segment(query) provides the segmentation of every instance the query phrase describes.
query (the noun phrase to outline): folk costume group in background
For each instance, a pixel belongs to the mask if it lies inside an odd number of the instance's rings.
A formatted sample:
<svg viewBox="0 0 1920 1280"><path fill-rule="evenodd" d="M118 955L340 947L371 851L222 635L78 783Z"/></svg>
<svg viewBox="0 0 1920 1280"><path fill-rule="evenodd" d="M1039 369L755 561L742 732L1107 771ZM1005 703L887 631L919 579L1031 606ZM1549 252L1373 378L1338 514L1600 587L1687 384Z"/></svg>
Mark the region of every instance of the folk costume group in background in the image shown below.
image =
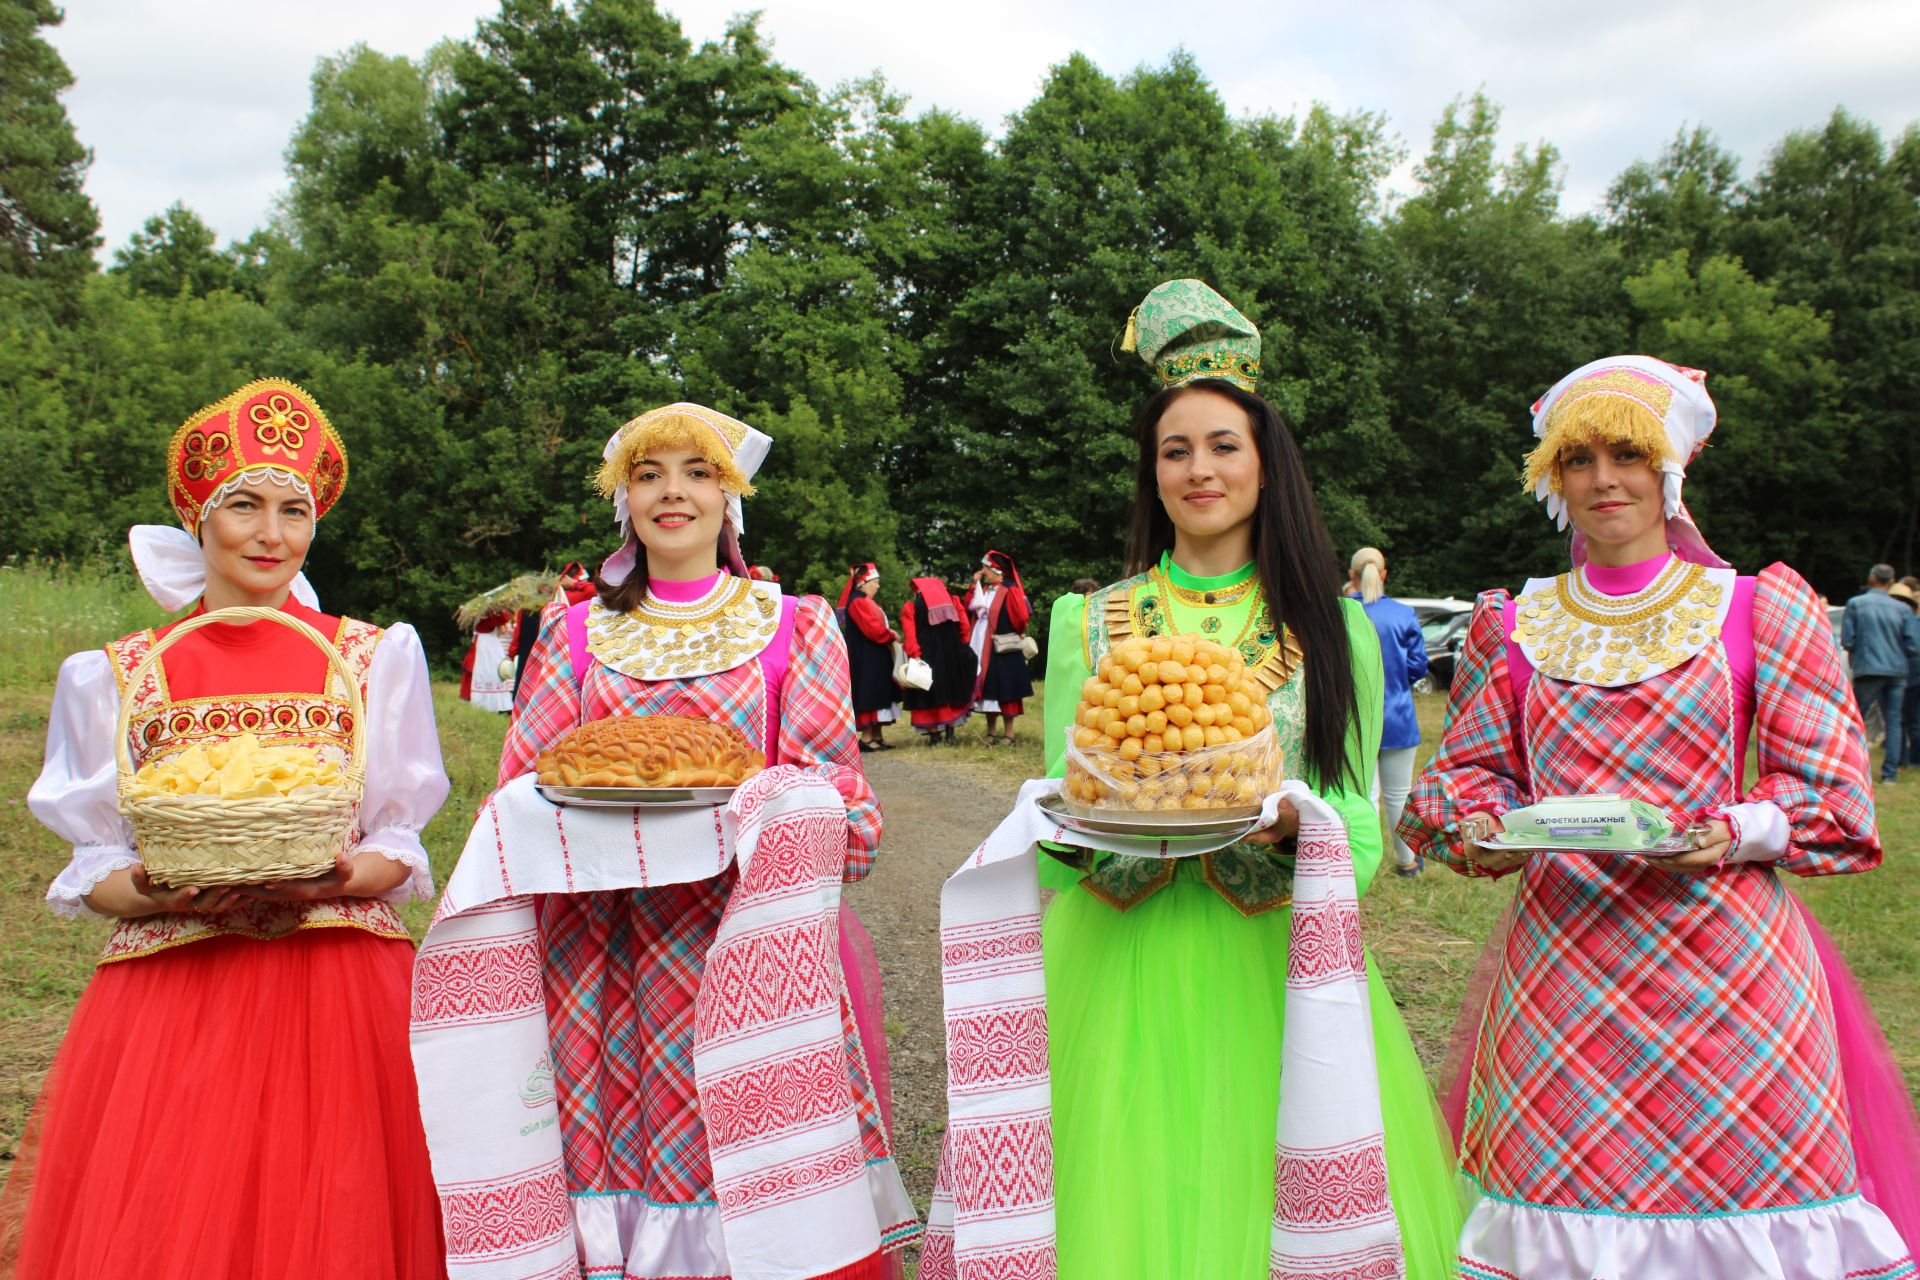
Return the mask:
<svg viewBox="0 0 1920 1280"><path fill-rule="evenodd" d="M883 728L896 719L895 706L906 707L913 727L929 745L954 742L954 733L976 710L986 716L988 746L1012 743L1014 724L1034 690L1028 664L1038 645L1026 635L1032 611L1011 556L989 550L966 589L956 592L934 577L915 578L896 632L877 598L882 585L880 570L871 561L852 566L837 607L848 649L854 707L863 750L887 750ZM927 665L916 682L897 658L895 647L907 660Z"/></svg>
<svg viewBox="0 0 1920 1280"><path fill-rule="evenodd" d="M510 713L529 656L538 638L541 613L547 604L561 600L580 604L594 593L592 580L577 561L564 567L558 575L528 572L466 600L455 612L456 623L472 636L462 661L460 697L483 710Z"/></svg>
<svg viewBox="0 0 1920 1280"><path fill-rule="evenodd" d="M1438 1109L1398 1012L1360 937L1358 903L1384 859L1371 789L1383 751L1382 636L1414 655L1366 562L1346 600L1298 447L1258 388L1259 329L1199 280L1154 288L1127 326L1159 386L1140 408L1128 576L1053 604L1044 726L1047 773L1061 777L1082 683L1127 641L1197 634L1233 649L1264 691L1286 772L1252 835L1205 849L1068 833L1038 807L1057 783L1037 779L941 894L949 1114L920 1270L922 1277L1393 1277L1552 1280L1637 1276L1912 1279L1920 1218L1920 1138L1900 1075L1843 963L1778 877L1871 870L1881 858L1861 726L1813 593L1784 565L1745 578L1714 556L1680 500L1686 466L1715 426L1702 375L1642 357L1611 357L1570 373L1537 404L1527 480L1573 539L1573 571L1478 601L1439 751L1398 823L1407 852L1519 885L1460 1017L1455 1070ZM424 658L414 631L323 615L298 568L348 475L341 439L302 389L254 382L188 419L171 441L169 493L184 530L138 527L129 539L143 581L166 609L262 605L311 625L333 645L365 702L366 797L331 872L311 879L193 890L155 885L117 798L119 716L135 766L245 734L342 759L354 738L346 682L301 635L267 621L137 633L62 666L32 812L74 846L47 895L54 910L119 918L44 1088L0 1205L0 1269L22 1277L389 1277L882 1280L922 1232L896 1168L878 965L841 888L872 869L882 818L859 763L896 699L894 644L931 671L902 696L915 730L938 742L979 708L997 740L1024 710L1030 606L1011 557L993 551L965 591L918 577L894 628L877 602L878 568L854 565L836 610L748 572L738 541L767 436L705 406L670 404L614 431L597 480L623 536L592 582L517 624L524 665L498 772L416 958L394 904L434 892L418 832L447 797ZM584 722L644 714L702 717L737 729L768 761L721 811L561 808L535 792L536 758ZM1708 835L1680 855L1516 854L1489 842L1499 815L1547 796L1601 791L1652 801Z"/></svg>

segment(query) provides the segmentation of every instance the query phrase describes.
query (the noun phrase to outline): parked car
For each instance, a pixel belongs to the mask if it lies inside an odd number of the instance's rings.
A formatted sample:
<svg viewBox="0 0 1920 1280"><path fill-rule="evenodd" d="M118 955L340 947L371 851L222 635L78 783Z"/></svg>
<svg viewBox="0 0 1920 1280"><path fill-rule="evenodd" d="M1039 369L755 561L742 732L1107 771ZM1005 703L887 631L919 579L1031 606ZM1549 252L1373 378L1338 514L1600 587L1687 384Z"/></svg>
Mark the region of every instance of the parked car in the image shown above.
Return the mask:
<svg viewBox="0 0 1920 1280"><path fill-rule="evenodd" d="M1472 601L1448 597L1444 598L1399 598L1400 602L1413 609L1420 624L1428 658L1428 675L1414 685L1415 691L1424 693L1447 689L1450 685L1471 617Z"/></svg>

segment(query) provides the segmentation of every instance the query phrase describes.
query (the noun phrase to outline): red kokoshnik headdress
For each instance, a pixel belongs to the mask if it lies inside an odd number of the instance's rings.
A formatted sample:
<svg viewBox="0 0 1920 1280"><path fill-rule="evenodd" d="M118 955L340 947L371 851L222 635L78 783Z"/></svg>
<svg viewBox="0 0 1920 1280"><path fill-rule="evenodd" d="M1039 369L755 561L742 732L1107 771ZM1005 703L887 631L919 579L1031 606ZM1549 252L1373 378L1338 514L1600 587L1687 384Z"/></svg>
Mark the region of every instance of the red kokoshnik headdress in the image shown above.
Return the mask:
<svg viewBox="0 0 1920 1280"><path fill-rule="evenodd" d="M325 515L343 493L348 475L348 459L340 439L309 393L289 381L265 378L246 385L188 418L174 435L168 453L169 498L183 526L196 537L206 514L249 476L270 473L277 482L295 481L311 495L316 519Z"/></svg>

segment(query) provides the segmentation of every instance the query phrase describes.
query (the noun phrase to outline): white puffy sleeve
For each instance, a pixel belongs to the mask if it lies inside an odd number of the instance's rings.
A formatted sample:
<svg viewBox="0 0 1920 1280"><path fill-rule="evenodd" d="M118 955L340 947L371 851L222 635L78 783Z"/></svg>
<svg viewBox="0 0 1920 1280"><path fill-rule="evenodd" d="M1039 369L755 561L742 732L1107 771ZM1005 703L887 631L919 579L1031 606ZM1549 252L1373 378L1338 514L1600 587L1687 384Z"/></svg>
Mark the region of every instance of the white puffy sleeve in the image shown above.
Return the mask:
<svg viewBox="0 0 1920 1280"><path fill-rule="evenodd" d="M396 624L383 632L370 665L367 688L366 783L360 821L365 835L354 852L377 851L408 866L411 876L382 897L394 903L433 896L430 862L419 837L422 829L444 803L449 791L437 734L428 669L417 633L407 624Z"/></svg>
<svg viewBox="0 0 1920 1280"><path fill-rule="evenodd" d="M92 913L83 899L114 871L137 864L130 829L119 811L113 744L119 709L119 694L110 659L103 650L72 654L61 666L49 718L44 766L27 797L34 818L74 845L72 859L50 885L46 899L56 914L73 917Z"/></svg>

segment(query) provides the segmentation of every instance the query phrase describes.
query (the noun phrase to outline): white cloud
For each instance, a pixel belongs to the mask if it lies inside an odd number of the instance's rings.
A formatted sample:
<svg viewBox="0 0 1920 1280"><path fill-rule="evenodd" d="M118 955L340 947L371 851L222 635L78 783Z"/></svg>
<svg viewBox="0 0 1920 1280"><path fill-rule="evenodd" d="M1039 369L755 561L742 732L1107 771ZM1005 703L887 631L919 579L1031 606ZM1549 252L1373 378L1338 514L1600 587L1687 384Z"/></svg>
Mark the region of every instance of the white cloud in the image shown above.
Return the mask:
<svg viewBox="0 0 1920 1280"><path fill-rule="evenodd" d="M1235 113L1294 113L1322 100L1341 110L1381 111L1417 159L1447 101L1482 86L1503 109L1503 143L1550 141L1565 157L1568 208L1591 209L1623 166L1654 155L1681 125L1705 124L1753 171L1788 129L1817 127L1840 104L1892 134L1920 118L1920 7L1907 0L1835 0L1816 6L1785 0L1619 0L1605 11L1564 0L1473 0L1446 6L1412 0L1219 2L1187 9L1132 0L942 4L864 0L764 0L762 24L779 57L825 87L878 70L920 110L939 105L994 130L1034 97L1049 68L1079 49L1116 76L1186 47ZM283 150L307 108L313 62L362 41L384 52L418 56L441 38L468 36L495 0L335 0L274 6L221 0L80 0L51 36L78 78L67 103L82 141L97 153L88 187L102 211L109 250L175 199L191 205L229 239L259 226L284 183ZM743 4L736 0L668 2L693 40L716 38Z"/></svg>

